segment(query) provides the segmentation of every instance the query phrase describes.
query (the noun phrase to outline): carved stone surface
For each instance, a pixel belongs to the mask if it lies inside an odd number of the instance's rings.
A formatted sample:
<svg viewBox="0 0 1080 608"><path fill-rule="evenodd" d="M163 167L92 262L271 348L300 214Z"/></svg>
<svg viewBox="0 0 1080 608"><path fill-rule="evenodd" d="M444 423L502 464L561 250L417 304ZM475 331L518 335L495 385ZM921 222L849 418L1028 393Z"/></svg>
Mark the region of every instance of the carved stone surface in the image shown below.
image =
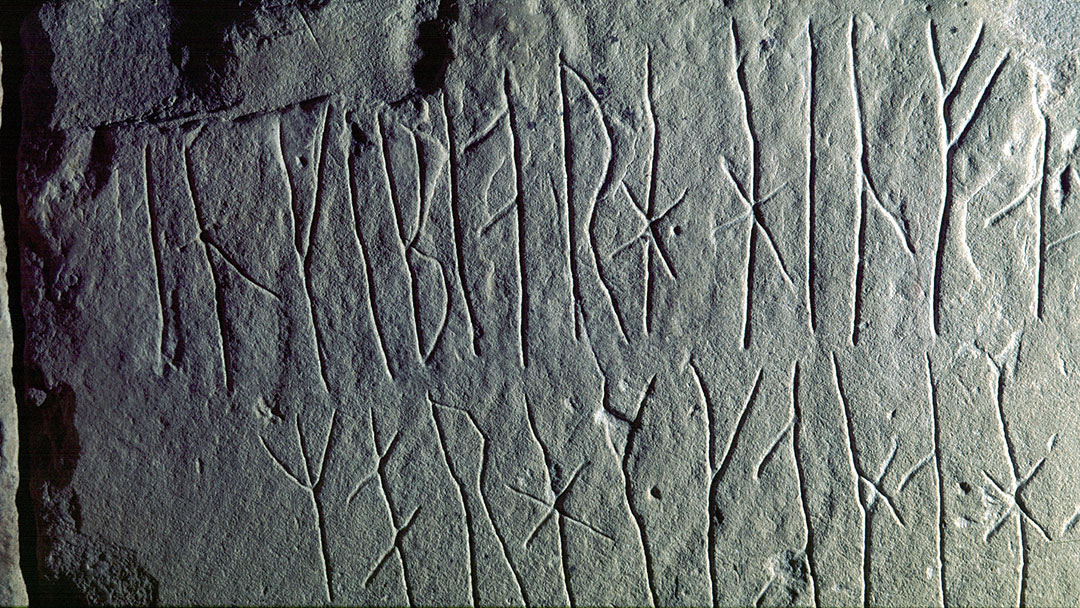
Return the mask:
<svg viewBox="0 0 1080 608"><path fill-rule="evenodd" d="M1071 604L1080 596L1080 381L1079 238L1076 2L1057 5L1059 34L1040 35L1044 3L879 3L647 2L459 2L243 1L226 11L198 2L68 0L42 4L23 28L32 68L27 77L20 192L28 403L48 459L26 467L35 504L44 592L100 603L948 605Z"/></svg>

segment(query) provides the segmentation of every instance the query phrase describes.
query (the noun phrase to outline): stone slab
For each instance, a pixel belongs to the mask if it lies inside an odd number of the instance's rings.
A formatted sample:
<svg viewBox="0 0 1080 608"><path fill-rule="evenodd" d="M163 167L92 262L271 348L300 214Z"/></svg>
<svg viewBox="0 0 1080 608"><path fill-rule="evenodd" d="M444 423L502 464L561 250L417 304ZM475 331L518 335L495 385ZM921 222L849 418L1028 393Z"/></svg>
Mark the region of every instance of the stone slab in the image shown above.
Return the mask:
<svg viewBox="0 0 1080 608"><path fill-rule="evenodd" d="M68 0L42 3L23 28L28 57L20 189L28 406L47 460L30 468L44 593L99 604L1064 605L1080 597L1080 412L1079 277L1077 2L804 2L465 2L243 1L228 11L198 2Z"/></svg>

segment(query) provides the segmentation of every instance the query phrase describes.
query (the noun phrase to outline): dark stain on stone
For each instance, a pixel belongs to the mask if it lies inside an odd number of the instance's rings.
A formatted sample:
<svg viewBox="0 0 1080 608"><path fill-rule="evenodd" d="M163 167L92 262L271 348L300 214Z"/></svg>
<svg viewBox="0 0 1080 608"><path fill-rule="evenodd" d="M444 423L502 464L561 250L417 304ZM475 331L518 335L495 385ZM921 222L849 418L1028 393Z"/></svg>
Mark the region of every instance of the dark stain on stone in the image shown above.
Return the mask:
<svg viewBox="0 0 1080 608"><path fill-rule="evenodd" d="M23 473L30 485L37 512L38 561L39 569L35 600L39 606L158 605L158 581L142 567L133 551L84 533L81 502L71 482L82 451L76 424L77 396L73 388L65 383L50 384L39 368L26 371L27 404L25 409L29 424L36 432L21 437L28 451L38 457L23 461Z"/></svg>
<svg viewBox="0 0 1080 608"><path fill-rule="evenodd" d="M171 16L169 53L172 61L181 71L187 88L212 106L221 106L235 103L240 93L230 89L230 76L235 72L237 56L236 44L239 39L258 34L257 18L259 14L292 9L319 9L326 5L328 0L204 0L170 0Z"/></svg>
<svg viewBox="0 0 1080 608"><path fill-rule="evenodd" d="M95 197L99 195L109 180L114 164L117 148L115 127L100 127L95 130L91 145L89 162L86 173L88 186Z"/></svg>
<svg viewBox="0 0 1080 608"><path fill-rule="evenodd" d="M21 438L37 457L23 467L32 481L37 481L39 485L47 481L56 488L69 486L81 453L80 441L75 423L76 400L74 390L68 385L62 382L54 386L48 387L40 370L27 370L28 416L33 429L37 429L34 434Z"/></svg>
<svg viewBox="0 0 1080 608"><path fill-rule="evenodd" d="M139 564L133 551L80 534L72 534L55 540L48 555L42 556L42 582L44 605L67 606L155 606L160 604L158 581Z"/></svg>
<svg viewBox="0 0 1080 608"><path fill-rule="evenodd" d="M352 150L353 154L357 154L367 151L373 144L368 135L361 126L354 122L350 125L351 129Z"/></svg>
<svg viewBox="0 0 1080 608"><path fill-rule="evenodd" d="M442 88L448 68L455 57L453 49L453 26L459 20L460 11L459 0L441 0L436 18L419 23L417 42L421 52L421 57L414 66L413 73L417 88L425 95L434 93Z"/></svg>

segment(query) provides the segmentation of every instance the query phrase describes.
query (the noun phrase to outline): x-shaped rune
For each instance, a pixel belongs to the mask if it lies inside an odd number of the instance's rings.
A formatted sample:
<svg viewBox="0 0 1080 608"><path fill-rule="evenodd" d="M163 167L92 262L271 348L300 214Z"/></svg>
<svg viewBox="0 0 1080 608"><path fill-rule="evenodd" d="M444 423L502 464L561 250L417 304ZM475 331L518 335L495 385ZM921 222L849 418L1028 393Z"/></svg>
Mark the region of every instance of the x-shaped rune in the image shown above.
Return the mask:
<svg viewBox="0 0 1080 608"><path fill-rule="evenodd" d="M653 250L663 263L664 268L671 279L676 280L677 276L671 263L670 257L659 236L658 225L663 220L685 200L688 189L684 189L677 202L658 214L655 203L658 180L659 151L657 125L653 101L653 81L651 67L651 52L647 52L645 64L645 84L643 93L645 104L645 116L649 125L651 144L649 151L649 168L647 197L643 204L623 181L618 185L631 202L631 207L644 225L637 235L613 251L608 257L609 260L640 241L646 245L646 273L650 271Z"/></svg>
<svg viewBox="0 0 1080 608"><path fill-rule="evenodd" d="M864 504L866 511L869 512L875 505L879 498L883 501L896 522L901 526L906 525L895 506L893 497L884 489L882 481L894 461L898 448L898 444L895 436L892 440L892 446L889 454L886 458L876 478L872 479L861 471L861 467L856 461L856 472L862 487L869 493L869 497L865 497L860 492L860 498ZM908 472L897 486L896 494L900 493L915 473L930 462L931 458L927 457Z"/></svg>
<svg viewBox="0 0 1080 608"><path fill-rule="evenodd" d="M1021 478L1015 450L1005 415L1004 402L1006 372L1016 363L1019 353L1019 342L1022 331L1017 331L1012 336L1009 342L996 357L980 348L989 365L996 375L997 392L995 398L999 426L1009 464L1009 473L1011 480L1008 489L984 469L983 474L999 493L1007 506L1004 512L995 524L989 528L984 537L985 542L1002 527L1015 510L1022 522L1025 518L1036 527L1045 540L1050 541L1050 537L1043 526L1033 517L1022 497L1022 492L1038 472L1046 460L1045 456L1035 463L1027 474ZM1053 447L1052 440L1048 447L1048 456ZM1011 352L1013 360L1009 361L1006 356Z"/></svg>
<svg viewBox="0 0 1080 608"><path fill-rule="evenodd" d="M877 476L872 479L864 473L861 459L856 452L854 435L852 431L852 419L841 383L838 364L834 352L833 357L834 374L839 400L843 412L846 432L848 436L848 445L852 468L857 480L859 501L865 514L869 514L880 497L897 523L902 527L906 525L895 506L893 496L883 488L883 480L894 461L898 450L897 436L892 437L890 452L885 459ZM915 475L932 461L932 453L910 469L898 483L894 494L899 495Z"/></svg>
<svg viewBox="0 0 1080 608"><path fill-rule="evenodd" d="M660 237L658 225L679 206L684 202L688 189L684 188L677 201L658 215L653 208L644 209L628 187L623 182L620 186L632 203L631 207L636 213L644 225L638 234L610 253L609 259L619 254L639 242L643 242L649 249L649 254L651 262L651 252L655 251L661 261L665 270L671 279L675 280L677 277L667 252Z"/></svg>
<svg viewBox="0 0 1080 608"><path fill-rule="evenodd" d="M1044 457L1034 465L1029 473L1022 479L1014 479L1008 490L984 469L983 475L998 491L1007 506L1004 512L998 520L987 532L984 537L984 541L988 541L1004 524L1010 517L1015 510L1022 519L1026 519L1036 527L1045 540L1049 541L1050 537L1043 526L1033 517L1022 498L1021 493L1041 468L1045 461Z"/></svg>
<svg viewBox="0 0 1080 608"><path fill-rule="evenodd" d="M410 529L414 522L420 510L419 505L399 528L395 525L395 531L392 543L369 573L364 582L364 586L368 587L381 569L396 552L404 567L403 538Z"/></svg>
<svg viewBox="0 0 1080 608"><path fill-rule="evenodd" d="M565 501L577 479L578 475L586 464L582 464L572 473L569 480L563 489L556 494L554 490L554 483L550 482L550 502L544 500L529 493L509 485L505 486L511 491L540 505L548 508L547 512L536 525L525 542L526 545L530 544L538 534L541 529L550 519L560 517L577 524L615 543L613 537L585 521L567 513L565 509Z"/></svg>
<svg viewBox="0 0 1080 608"><path fill-rule="evenodd" d="M745 213L736 218L727 221L717 226L713 232L713 236L722 229L745 220L749 220L751 247L759 230L764 237L783 277L794 293L795 285L788 271L771 232L766 225L760 211L760 206L769 201L785 188L785 184L768 194L758 199L754 193L748 194L744 188L735 177L726 159L722 157L721 162L725 174L735 189L737 197L745 209Z"/></svg>

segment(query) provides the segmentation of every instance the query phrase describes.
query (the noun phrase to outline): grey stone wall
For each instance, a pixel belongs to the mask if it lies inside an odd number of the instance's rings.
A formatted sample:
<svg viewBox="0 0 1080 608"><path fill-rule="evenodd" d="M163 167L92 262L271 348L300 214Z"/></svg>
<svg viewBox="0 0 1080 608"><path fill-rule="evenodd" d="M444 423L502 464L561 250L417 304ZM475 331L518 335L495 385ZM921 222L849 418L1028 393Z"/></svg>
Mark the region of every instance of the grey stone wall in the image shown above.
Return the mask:
<svg viewBox="0 0 1080 608"><path fill-rule="evenodd" d="M19 190L27 402L44 460L22 466L34 499L40 572L45 593L99 603L789 605L1057 605L1076 602L1080 510L1077 348L1077 48L1045 22L1074 34L1078 4L1060 3L1049 20L1038 4L962 3L478 2L112 2L44 2L23 28L28 58Z"/></svg>

